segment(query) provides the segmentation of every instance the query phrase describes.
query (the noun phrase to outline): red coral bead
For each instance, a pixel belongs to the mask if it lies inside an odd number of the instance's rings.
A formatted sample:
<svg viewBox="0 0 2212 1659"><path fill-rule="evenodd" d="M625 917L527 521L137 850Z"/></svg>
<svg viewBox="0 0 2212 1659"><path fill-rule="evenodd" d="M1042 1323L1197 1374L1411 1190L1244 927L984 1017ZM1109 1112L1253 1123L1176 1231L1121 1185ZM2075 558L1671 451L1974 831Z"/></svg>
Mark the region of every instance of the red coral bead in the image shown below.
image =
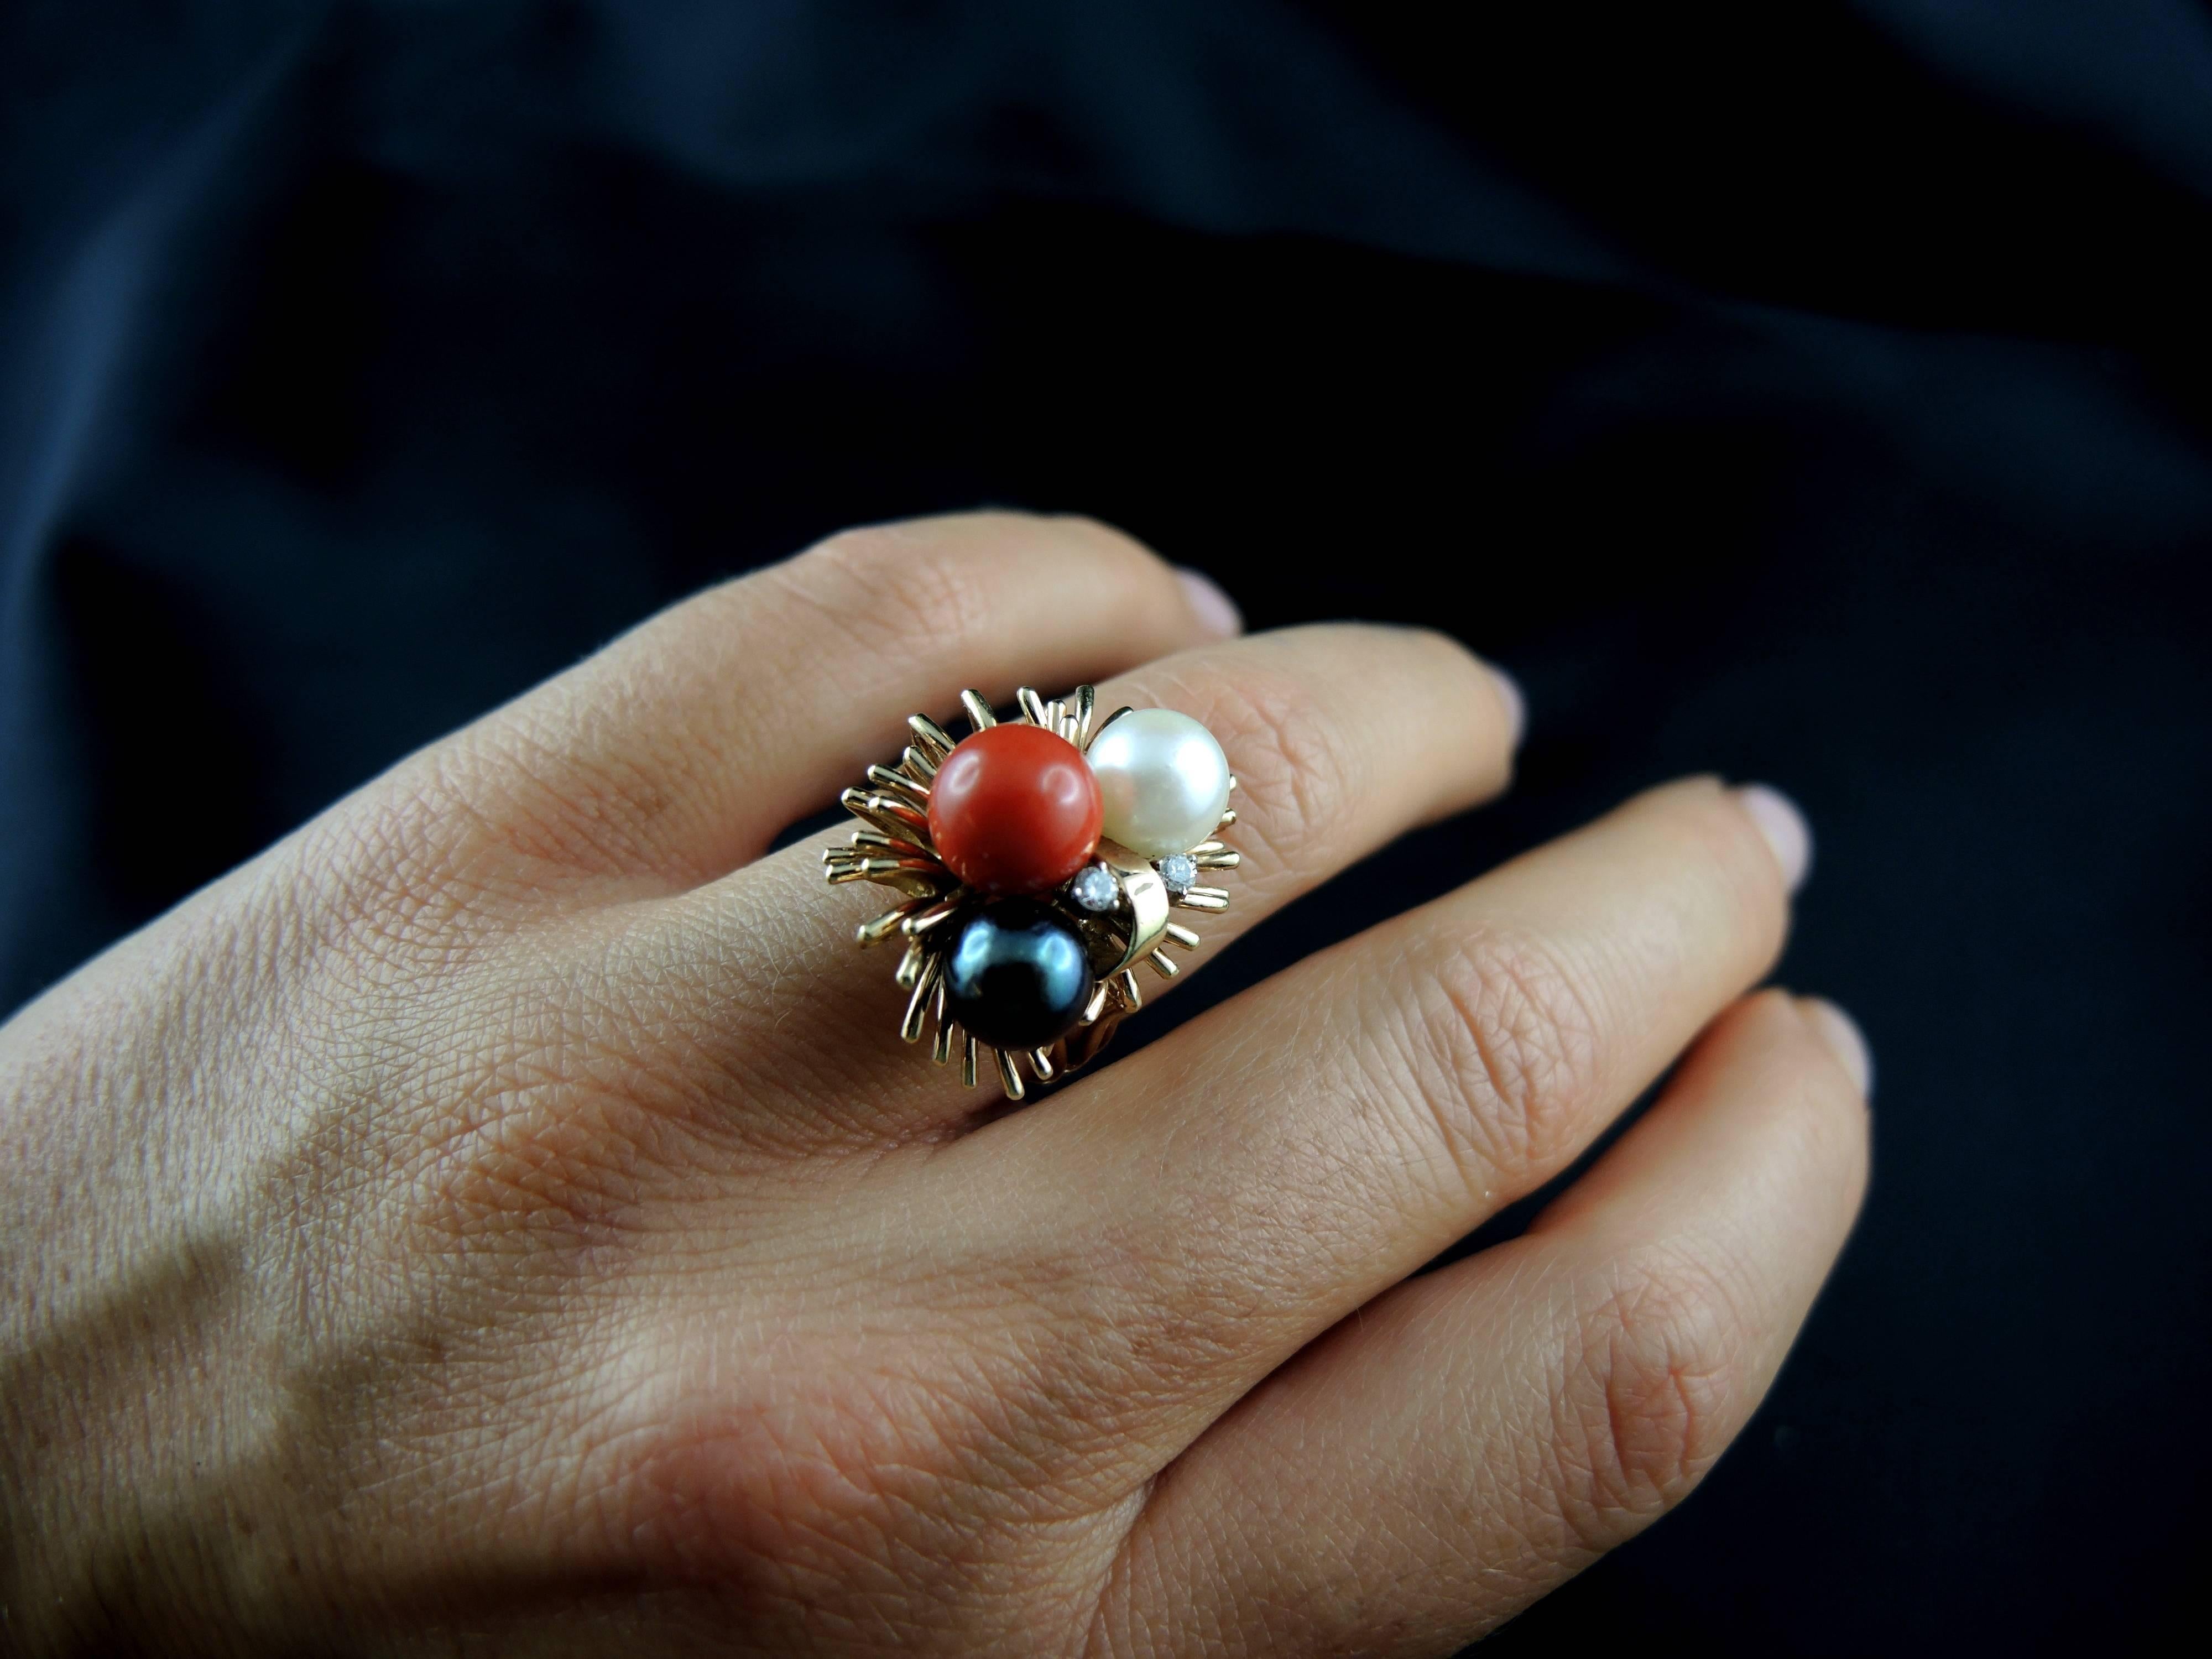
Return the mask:
<svg viewBox="0 0 2212 1659"><path fill-rule="evenodd" d="M1036 893L1054 887L1081 868L1093 854L1103 828L1103 804L1098 783L1082 754L1069 742L1038 726L1007 723L987 728L957 744L931 784L927 816L936 849L945 865L966 884L992 894Z"/></svg>

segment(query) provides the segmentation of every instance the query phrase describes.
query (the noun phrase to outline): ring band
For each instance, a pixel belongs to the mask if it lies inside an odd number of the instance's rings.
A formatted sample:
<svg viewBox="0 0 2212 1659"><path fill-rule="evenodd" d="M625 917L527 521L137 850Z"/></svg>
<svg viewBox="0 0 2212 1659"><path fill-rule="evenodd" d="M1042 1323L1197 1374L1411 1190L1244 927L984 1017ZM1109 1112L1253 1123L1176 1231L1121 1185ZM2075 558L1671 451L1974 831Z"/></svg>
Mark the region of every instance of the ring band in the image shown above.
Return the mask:
<svg viewBox="0 0 2212 1659"><path fill-rule="evenodd" d="M915 1043L933 1025L933 1059L947 1064L957 1038L965 1083L977 1083L980 1050L990 1052L1006 1097L1019 1103L1029 1088L1021 1066L1046 1084L1094 1059L1141 1000L1135 969L1143 963L1165 978L1180 971L1167 948L1195 949L1199 934L1170 919L1171 909L1225 910L1227 890L1200 884L1202 873L1236 869L1241 858L1218 838L1237 816L1225 804L1237 782L1218 743L1200 721L1173 710L1120 708L1094 724L1095 688L1086 685L1049 702L1027 687L1017 692L1019 718L1001 723L977 690L960 693L971 732L958 742L924 714L908 717L912 740L895 766L871 766L865 787L844 790L840 801L863 825L823 857L829 883L869 881L899 890L902 902L856 930L864 948L898 937L906 944L895 978L908 996L900 1035Z"/></svg>

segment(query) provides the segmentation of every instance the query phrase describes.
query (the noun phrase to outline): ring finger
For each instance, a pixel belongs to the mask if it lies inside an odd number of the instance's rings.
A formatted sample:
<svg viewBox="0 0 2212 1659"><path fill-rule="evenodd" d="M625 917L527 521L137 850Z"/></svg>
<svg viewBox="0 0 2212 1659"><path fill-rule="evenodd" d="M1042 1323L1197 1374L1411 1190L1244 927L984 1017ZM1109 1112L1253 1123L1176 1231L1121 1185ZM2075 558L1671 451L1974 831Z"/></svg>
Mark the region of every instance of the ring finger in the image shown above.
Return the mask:
<svg viewBox="0 0 2212 1659"><path fill-rule="evenodd" d="M1396 628L1334 625L1293 629L1183 653L1104 684L1100 706L1166 706L1195 716L1218 737L1240 779L1234 841L1241 854L1229 910L1203 917L1199 962L1280 906L1417 824L1463 808L1501 788L1509 774L1516 712L1501 679L1462 647L1441 635ZM776 1145L789 1148L795 1114L811 1115L826 1137L876 1141L966 1115L987 1099L899 1042L900 993L882 956L854 952L850 926L884 902L824 895L817 843L791 848L725 880L652 908L608 972L609 983L653 986L653 1021L726 1075L750 1115L774 1123Z"/></svg>

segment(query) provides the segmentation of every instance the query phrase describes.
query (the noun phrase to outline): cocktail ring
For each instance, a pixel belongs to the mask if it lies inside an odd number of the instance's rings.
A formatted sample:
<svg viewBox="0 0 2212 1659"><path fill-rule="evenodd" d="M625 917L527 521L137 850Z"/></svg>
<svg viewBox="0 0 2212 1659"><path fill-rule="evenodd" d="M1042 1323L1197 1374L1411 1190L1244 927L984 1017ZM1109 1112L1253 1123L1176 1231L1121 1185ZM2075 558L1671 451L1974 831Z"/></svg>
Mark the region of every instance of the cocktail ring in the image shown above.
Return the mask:
<svg viewBox="0 0 2212 1659"><path fill-rule="evenodd" d="M906 943L895 979L908 994L901 1036L914 1043L934 1024L933 1059L949 1062L957 1034L965 1082L977 1082L979 1047L991 1051L1006 1097L1024 1097L1024 1060L1038 1082L1048 1082L1093 1059L1141 1000L1135 969L1141 961L1166 978L1179 971L1166 947L1195 948L1200 936L1170 919L1170 909L1225 910L1228 892L1200 883L1201 872L1236 869L1240 860L1217 836L1237 819L1226 803L1237 783L1220 744L1200 721L1173 710L1121 708L1094 725L1095 690L1087 684L1049 703L1027 687L1017 693L1021 719L1000 723L978 691L960 694L971 733L957 742L926 715L908 718L913 739L895 767L871 766L866 788L846 789L841 801L864 826L823 855L830 884L866 880L900 890L902 902L856 930L863 947L897 937Z"/></svg>

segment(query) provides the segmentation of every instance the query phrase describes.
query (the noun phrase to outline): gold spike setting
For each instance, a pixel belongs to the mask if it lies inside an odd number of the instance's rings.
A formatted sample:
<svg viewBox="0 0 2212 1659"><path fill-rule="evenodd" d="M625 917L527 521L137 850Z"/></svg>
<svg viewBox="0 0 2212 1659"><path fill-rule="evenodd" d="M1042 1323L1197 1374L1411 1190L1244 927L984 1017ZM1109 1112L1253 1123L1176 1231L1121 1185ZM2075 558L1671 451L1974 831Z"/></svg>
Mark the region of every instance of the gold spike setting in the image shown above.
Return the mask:
<svg viewBox="0 0 2212 1659"><path fill-rule="evenodd" d="M1200 880L1237 868L1241 856L1218 837L1237 817L1224 809L1213 836L1178 854L1150 860L1103 838L1078 879L1101 866L1112 874L1115 899L1109 908L1092 908L1063 888L1042 897L1078 934L1090 957L1096 986L1074 1028L1046 1048L995 1050L949 1018L945 969L962 917L990 896L964 884L942 860L933 843L927 814L931 783L957 744L951 733L924 714L907 720L908 742L896 765L869 767L864 786L844 790L840 801L859 823L845 844L823 853L826 879L834 885L862 880L896 890L899 902L857 927L855 939L863 948L896 940L902 945L893 978L905 997L901 1036L911 1044L930 1036L931 1059L943 1066L957 1058L967 1085L994 1075L1008 1100L1021 1102L1032 1085L1053 1082L1091 1061L1106 1047L1120 1021L1141 1006L1138 966L1171 979L1182 969L1169 951L1194 951L1200 936L1170 918L1172 909L1217 913L1228 908L1229 893ZM1064 698L1048 701L1030 687L1016 693L1019 721L1053 732L1087 756L1097 738L1131 709L1119 708L1098 720L1094 687L1084 684ZM959 696L971 734L1000 723L988 700L971 689ZM1085 897L1094 902L1103 889L1094 877Z"/></svg>

